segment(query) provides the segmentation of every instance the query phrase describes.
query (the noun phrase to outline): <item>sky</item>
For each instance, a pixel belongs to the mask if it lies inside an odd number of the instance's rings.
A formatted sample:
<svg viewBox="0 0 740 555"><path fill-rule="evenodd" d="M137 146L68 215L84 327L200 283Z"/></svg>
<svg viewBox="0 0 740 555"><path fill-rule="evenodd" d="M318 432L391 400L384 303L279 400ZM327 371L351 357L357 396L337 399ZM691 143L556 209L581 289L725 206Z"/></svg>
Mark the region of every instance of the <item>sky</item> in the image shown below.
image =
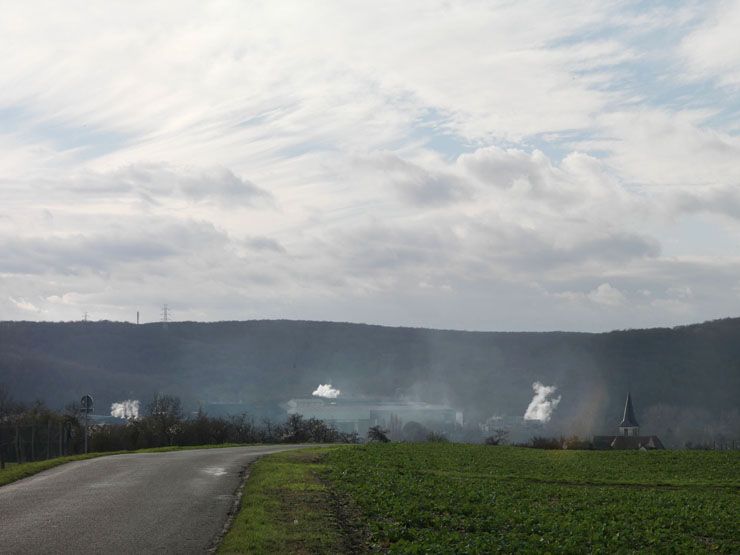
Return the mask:
<svg viewBox="0 0 740 555"><path fill-rule="evenodd" d="M157 321L166 302L174 320L303 319L477 330L602 330L677 325L740 314L740 1L637 2L503 1L290 1L0 2L0 320L91 320Z"/></svg>

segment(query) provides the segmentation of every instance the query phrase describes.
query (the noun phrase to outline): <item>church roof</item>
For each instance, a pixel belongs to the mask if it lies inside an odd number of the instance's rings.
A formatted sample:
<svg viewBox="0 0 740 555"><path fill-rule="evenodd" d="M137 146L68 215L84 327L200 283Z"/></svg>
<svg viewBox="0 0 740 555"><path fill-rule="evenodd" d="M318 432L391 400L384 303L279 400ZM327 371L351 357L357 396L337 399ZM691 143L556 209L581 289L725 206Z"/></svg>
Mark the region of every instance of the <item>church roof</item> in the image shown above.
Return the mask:
<svg viewBox="0 0 740 555"><path fill-rule="evenodd" d="M624 411L623 419L619 426L622 427L638 427L639 425L637 421L635 416L631 398L631 394L628 393L625 406Z"/></svg>

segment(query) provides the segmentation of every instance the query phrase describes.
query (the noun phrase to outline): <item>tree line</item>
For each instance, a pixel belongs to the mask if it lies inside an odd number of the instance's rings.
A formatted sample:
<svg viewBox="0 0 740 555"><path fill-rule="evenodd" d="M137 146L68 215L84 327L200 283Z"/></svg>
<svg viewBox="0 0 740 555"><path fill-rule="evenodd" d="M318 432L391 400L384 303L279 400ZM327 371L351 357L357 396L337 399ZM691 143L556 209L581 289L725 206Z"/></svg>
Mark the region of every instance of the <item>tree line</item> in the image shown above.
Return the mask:
<svg viewBox="0 0 740 555"><path fill-rule="evenodd" d="M268 419L257 421L246 414L222 417L212 417L200 410L194 414L186 415L179 397L165 394L156 394L145 404L141 415L120 424L97 424L92 420L87 428L89 452L123 451L170 446L264 443L357 443L361 440L356 433L344 433L320 420L291 414L284 422L274 422ZM40 401L27 405L13 401L7 389L0 384L0 468L7 462L26 462L60 456L78 454L84 452L84 418L77 403L71 403L61 411L51 410Z"/></svg>

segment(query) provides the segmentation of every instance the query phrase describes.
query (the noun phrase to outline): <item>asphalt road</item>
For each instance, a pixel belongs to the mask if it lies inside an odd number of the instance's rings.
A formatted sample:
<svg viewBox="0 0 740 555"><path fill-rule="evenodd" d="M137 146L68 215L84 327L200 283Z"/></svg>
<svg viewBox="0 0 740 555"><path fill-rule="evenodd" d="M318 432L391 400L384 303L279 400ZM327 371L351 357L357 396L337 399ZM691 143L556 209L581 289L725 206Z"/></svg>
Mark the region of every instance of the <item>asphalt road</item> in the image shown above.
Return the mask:
<svg viewBox="0 0 740 555"><path fill-rule="evenodd" d="M240 474L247 464L261 455L289 449L295 446L259 446L179 451L166 453L115 455L66 464L0 488L0 553L24 554L79 553L205 553L222 532L241 480Z"/></svg>

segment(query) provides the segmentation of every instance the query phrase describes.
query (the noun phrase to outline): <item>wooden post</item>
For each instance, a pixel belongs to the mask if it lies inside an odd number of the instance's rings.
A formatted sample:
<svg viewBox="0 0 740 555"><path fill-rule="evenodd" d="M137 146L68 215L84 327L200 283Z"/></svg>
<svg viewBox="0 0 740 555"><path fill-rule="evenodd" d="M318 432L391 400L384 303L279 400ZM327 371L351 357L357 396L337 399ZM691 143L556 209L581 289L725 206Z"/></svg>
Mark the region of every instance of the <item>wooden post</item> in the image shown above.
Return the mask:
<svg viewBox="0 0 740 555"><path fill-rule="evenodd" d="M63 422L61 421L59 422L58 431L58 437L59 451L58 455L59 457L63 456Z"/></svg>
<svg viewBox="0 0 740 555"><path fill-rule="evenodd" d="M51 418L48 418L47 420L46 453L46 458L47 460L51 458L51 437L52 425Z"/></svg>
<svg viewBox="0 0 740 555"><path fill-rule="evenodd" d="M30 455L30 459L31 461L35 461L35 447L36 433L36 429L35 422L31 426L31 436Z"/></svg>

